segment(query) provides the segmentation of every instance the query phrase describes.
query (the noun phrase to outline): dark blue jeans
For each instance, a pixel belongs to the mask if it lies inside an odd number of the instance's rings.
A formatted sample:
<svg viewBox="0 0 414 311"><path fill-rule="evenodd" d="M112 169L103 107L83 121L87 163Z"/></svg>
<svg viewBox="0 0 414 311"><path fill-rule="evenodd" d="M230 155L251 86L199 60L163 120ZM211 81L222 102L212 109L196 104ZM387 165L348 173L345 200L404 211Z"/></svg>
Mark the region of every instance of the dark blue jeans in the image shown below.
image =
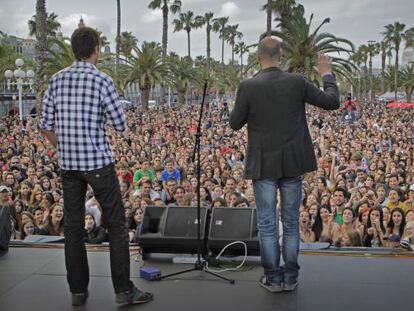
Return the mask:
<svg viewBox="0 0 414 311"><path fill-rule="evenodd" d="M84 240L84 232L85 198L88 184L93 188L94 194L102 209L103 220L108 231L110 250L110 255L111 271L113 286L116 293L127 291L132 288L133 284L130 280L130 262L128 230L126 224L125 215L122 198L120 192L118 179L115 172L114 165L111 164L102 168L91 171L62 171L64 206L65 259L67 274L67 278L71 293L83 293L87 291L89 280L89 270L86 250Z"/></svg>
<svg viewBox="0 0 414 311"><path fill-rule="evenodd" d="M256 202L261 258L265 276L270 283L279 285L283 283L291 285L297 281L299 272L298 257L300 239L299 230L299 209L301 201L302 176L292 178L271 179L259 180L254 180L253 185ZM284 262L284 267L280 266L279 224L279 216L276 207L276 195L278 190L280 191L281 207L281 215L283 227L282 250L282 254Z"/></svg>

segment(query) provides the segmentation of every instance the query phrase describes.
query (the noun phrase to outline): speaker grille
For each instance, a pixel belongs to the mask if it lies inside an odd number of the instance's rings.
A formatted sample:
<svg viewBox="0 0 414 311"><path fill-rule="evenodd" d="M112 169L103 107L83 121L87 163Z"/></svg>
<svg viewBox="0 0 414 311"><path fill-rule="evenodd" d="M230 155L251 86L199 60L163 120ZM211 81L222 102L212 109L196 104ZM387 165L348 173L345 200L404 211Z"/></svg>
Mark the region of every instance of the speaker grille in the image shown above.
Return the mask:
<svg viewBox="0 0 414 311"><path fill-rule="evenodd" d="M168 207L168 212L165 224L164 235L168 237L190 237L197 238L197 208L191 207ZM200 211L201 226L200 230L202 238L204 236L205 226L205 221L207 209L202 207Z"/></svg>
<svg viewBox="0 0 414 311"><path fill-rule="evenodd" d="M248 208L214 208L212 213L211 224L210 239L228 239L233 240L242 239L249 239L251 234L252 209Z"/></svg>

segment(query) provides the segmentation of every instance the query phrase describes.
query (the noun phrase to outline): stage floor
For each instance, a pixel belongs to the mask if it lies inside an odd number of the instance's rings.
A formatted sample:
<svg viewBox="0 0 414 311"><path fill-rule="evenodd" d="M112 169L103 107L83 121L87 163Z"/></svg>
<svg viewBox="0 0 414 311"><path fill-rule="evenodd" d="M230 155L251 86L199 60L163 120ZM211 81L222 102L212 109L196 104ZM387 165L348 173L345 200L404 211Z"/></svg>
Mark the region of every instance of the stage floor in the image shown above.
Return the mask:
<svg viewBox="0 0 414 311"><path fill-rule="evenodd" d="M154 292L155 298L153 302L144 305L126 306L116 305L109 270L109 252L88 252L91 278L89 288L90 296L85 306L74 308L70 305L70 295L66 281L63 249L11 248L9 252L0 258L0 302L1 310L8 311L37 310L103 310L125 309L148 310L213 311L230 310L251 311L266 310L353 311L382 311L411 309L413 305L414 281L414 257L397 257L318 255L301 255L300 260L301 267L300 284L296 292L273 294L268 292L258 285L258 280L263 270L258 263L248 263L253 269L243 272L227 272L222 275L235 279L236 283L232 285L205 273L197 271L160 281L149 282L138 278L140 264L131 259L131 274L136 285L140 288ZM146 266L156 267L166 274L193 267L189 264L174 264L169 260L161 260L151 259L146 262Z"/></svg>

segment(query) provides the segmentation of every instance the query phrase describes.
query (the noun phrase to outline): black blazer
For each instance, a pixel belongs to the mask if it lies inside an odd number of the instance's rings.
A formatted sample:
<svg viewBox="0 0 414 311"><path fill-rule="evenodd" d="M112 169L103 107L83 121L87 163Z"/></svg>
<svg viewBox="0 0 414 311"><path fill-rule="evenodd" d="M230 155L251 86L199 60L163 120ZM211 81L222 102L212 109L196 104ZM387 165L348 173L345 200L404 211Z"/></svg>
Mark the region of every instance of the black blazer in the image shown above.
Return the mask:
<svg viewBox="0 0 414 311"><path fill-rule="evenodd" d="M301 76L284 72L278 68L272 67L261 71L254 77L241 82L238 89L235 106L230 117L230 125L232 129L238 130L248 123L248 142L245 166L245 179L257 179L295 177L317 169L317 165L313 147L306 119L305 102L329 110L338 109L340 105L338 88L332 75L323 76L324 89L325 93Z"/></svg>

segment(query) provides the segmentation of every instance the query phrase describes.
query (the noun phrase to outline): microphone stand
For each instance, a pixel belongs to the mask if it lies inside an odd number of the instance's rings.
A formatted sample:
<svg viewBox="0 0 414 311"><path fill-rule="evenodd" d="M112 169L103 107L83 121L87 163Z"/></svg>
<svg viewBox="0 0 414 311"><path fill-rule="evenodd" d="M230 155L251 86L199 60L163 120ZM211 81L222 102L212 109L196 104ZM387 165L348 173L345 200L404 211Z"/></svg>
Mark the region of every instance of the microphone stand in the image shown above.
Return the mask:
<svg viewBox="0 0 414 311"><path fill-rule="evenodd" d="M197 160L197 201L197 259L194 268L189 269L174 273L162 276L156 279L161 280L169 277L178 275L194 271L202 271L209 274L224 280L231 284L235 284L235 280L229 279L211 271L207 270L206 262L205 258L201 254L201 248L206 249L205 245L202 245L201 236L201 220L200 211L201 207L200 194L200 187L201 165L200 149L201 145L200 141L201 135L201 127L202 121L203 111L207 89L207 81L205 81L202 100L199 117L197 129L195 136L195 142L192 159L193 164ZM205 238L204 241L205 244Z"/></svg>

